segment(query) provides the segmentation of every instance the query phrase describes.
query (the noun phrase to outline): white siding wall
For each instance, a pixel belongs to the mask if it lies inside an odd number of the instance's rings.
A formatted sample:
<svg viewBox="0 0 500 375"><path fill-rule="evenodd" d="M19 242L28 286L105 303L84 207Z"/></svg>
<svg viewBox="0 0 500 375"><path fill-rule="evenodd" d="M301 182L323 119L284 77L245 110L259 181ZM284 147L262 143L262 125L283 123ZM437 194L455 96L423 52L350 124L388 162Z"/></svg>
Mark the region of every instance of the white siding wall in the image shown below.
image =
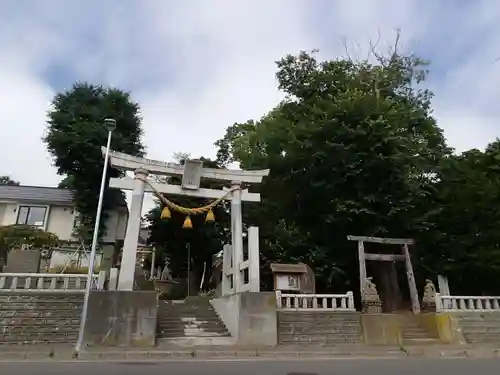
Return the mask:
<svg viewBox="0 0 500 375"><path fill-rule="evenodd" d="M4 214L3 215L3 219L1 223L3 225L8 225L15 224L17 219L17 210L18 204L16 203L3 203L5 206Z"/></svg>
<svg viewBox="0 0 500 375"><path fill-rule="evenodd" d="M62 267L69 263L78 261L78 255L73 252L63 251L53 251L50 263L49 269L58 267ZM82 256L80 260L80 267L88 267L89 265L88 253L86 256ZM102 258L102 254L96 254L95 262L94 266L99 267Z"/></svg>
<svg viewBox="0 0 500 375"><path fill-rule="evenodd" d="M7 208L7 204L3 203L0 202L0 225L2 225L4 216L5 214L5 212Z"/></svg>
<svg viewBox="0 0 500 375"><path fill-rule="evenodd" d="M72 207L52 206L49 209L48 222L47 220L46 230L57 235L60 239L68 241L73 239L72 235L74 220L74 211Z"/></svg>
<svg viewBox="0 0 500 375"><path fill-rule="evenodd" d="M48 214L48 219L46 223L46 230L55 234L62 240L69 240L76 239L72 236L74 221L74 211L72 207L56 206L50 206ZM106 242L113 242L124 239L127 222L127 211L110 211L106 226L106 232L102 239ZM11 225L16 223L17 217L18 203L0 203L0 225Z"/></svg>

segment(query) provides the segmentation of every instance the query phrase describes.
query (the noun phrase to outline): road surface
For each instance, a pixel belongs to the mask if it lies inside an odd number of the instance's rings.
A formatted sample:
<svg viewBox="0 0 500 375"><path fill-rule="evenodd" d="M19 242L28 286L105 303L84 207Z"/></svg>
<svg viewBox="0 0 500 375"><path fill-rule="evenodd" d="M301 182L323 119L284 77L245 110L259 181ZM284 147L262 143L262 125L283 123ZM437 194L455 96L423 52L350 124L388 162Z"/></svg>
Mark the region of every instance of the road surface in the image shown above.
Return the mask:
<svg viewBox="0 0 500 375"><path fill-rule="evenodd" d="M130 375L144 374L151 375L331 375L441 375L445 374L454 375L498 375L500 371L500 359L358 359L352 359L318 360L275 360L208 360L149 362L136 361L120 362L36 362L0 363L0 374L25 375L89 375L111 374Z"/></svg>

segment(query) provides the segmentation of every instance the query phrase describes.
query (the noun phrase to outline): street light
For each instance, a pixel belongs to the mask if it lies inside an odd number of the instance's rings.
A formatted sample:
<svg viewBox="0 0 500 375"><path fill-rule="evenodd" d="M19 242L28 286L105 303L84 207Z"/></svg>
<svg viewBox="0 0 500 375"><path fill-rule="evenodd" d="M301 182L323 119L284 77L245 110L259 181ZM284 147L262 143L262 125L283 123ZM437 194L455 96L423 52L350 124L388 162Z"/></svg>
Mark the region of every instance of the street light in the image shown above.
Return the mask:
<svg viewBox="0 0 500 375"><path fill-rule="evenodd" d="M83 344L85 327L88 310L88 305L89 297L93 282L93 275L96 252L100 222L106 179L109 155L112 133L116 127L116 121L113 119L104 119L104 125L108 131L108 135L103 169L100 190L93 236L90 256L88 270L87 280L85 293L78 336L76 346L76 352L79 353Z"/></svg>

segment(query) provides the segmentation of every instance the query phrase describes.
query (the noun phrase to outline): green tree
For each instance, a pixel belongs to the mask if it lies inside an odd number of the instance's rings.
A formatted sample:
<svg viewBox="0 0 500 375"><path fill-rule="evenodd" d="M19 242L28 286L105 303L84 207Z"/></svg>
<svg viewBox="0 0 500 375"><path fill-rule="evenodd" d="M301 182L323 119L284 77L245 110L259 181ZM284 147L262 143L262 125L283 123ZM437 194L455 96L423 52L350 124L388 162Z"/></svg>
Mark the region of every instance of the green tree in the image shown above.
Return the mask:
<svg viewBox="0 0 500 375"><path fill-rule="evenodd" d="M287 94L285 100L260 120L230 126L224 138L215 143L219 148L218 158L221 163L236 161L245 169L270 168L271 172L260 188L263 199L261 206L244 208L245 220L261 227L263 266L272 261L305 261L316 270L319 289L357 289L356 245L346 241L346 234L399 237L414 237L427 229L430 214L426 200L435 188L433 177L442 158L449 154L442 132L431 115L431 92L423 88L427 64L415 56L394 53L387 57L377 56L376 63L346 59L319 62L314 55L303 52L296 56L287 56L278 62L278 87Z"/></svg>
<svg viewBox="0 0 500 375"><path fill-rule="evenodd" d="M20 184L20 183L16 181L11 179L10 176L0 176L0 185L6 185L15 186L19 186Z"/></svg>
<svg viewBox="0 0 500 375"><path fill-rule="evenodd" d="M497 205L500 200L500 140L489 145L484 152L474 149L455 156L450 156L444 160L437 176L436 189L429 202L429 206L438 207L432 219L432 229L421 234L421 246L429 250L422 253L422 264L430 275L438 273L448 276L453 294L464 295L475 295L481 292L495 296L500 292L500 288L497 281L500 274L500 212Z"/></svg>
<svg viewBox="0 0 500 375"><path fill-rule="evenodd" d="M72 189L74 179L74 175L70 175L63 178L58 185L58 188Z"/></svg>
<svg viewBox="0 0 500 375"><path fill-rule="evenodd" d="M25 247L34 249L45 250L49 260L53 248L60 244L60 240L55 234L25 225L17 225L0 226L0 270L7 259L8 253L12 249Z"/></svg>
<svg viewBox="0 0 500 375"><path fill-rule="evenodd" d="M80 226L79 231L82 238L88 242L94 225L103 165L103 156L100 147L106 145L108 132L103 123L105 118L112 118L116 120L116 128L113 133L111 144L112 149L134 155L143 155L144 148L141 142L142 131L141 126L141 119L138 104L132 101L129 94L118 89L99 86L83 83L77 83L70 90L57 94L52 103L52 109L48 112L47 131L44 141L50 154L54 157L54 162L59 174L66 177L61 186L75 191L75 204L80 216ZM106 211L123 202L125 197L119 190L107 188L104 195L103 218L106 218ZM120 176L121 172L115 169L109 168L107 178ZM105 219L101 228L102 234Z"/></svg>
<svg viewBox="0 0 500 375"><path fill-rule="evenodd" d="M160 217L164 206L158 199L156 205L146 216L151 231L149 242L156 248L157 256L155 263L159 266L164 266L163 260L167 259L172 272L172 276L176 278L183 278L187 277L188 255L188 245L190 256L190 268L194 277L194 285L200 285L204 273L204 290L212 287L209 282L212 275L213 256L221 251L224 243L229 243L230 229L228 210L226 205L222 203L213 210L216 220L212 223L205 223L205 215L190 216L193 224L193 229L183 229L182 226L186 216L171 209L172 218L162 221ZM187 197L165 195L168 199L184 207L198 207L208 204L211 200ZM222 189L222 184L202 179L201 188ZM205 158L201 158L205 167L214 168L218 167L216 162ZM180 178L169 178L167 183L180 185ZM176 156L183 158L188 155L180 154ZM183 159L177 161L182 163Z"/></svg>

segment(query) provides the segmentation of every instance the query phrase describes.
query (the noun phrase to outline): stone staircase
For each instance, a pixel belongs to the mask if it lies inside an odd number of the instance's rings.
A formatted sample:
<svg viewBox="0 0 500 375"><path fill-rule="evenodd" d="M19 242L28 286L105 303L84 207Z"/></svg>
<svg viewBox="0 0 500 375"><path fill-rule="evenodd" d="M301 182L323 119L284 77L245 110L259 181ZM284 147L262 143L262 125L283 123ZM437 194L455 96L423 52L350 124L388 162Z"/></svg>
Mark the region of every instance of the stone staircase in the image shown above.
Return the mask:
<svg viewBox="0 0 500 375"><path fill-rule="evenodd" d="M280 311L278 314L278 343L282 345L293 344L335 345L340 344L353 344L362 342L360 319L359 313L355 312L331 312L313 311L309 312L297 311Z"/></svg>
<svg viewBox="0 0 500 375"><path fill-rule="evenodd" d="M215 311L214 311L207 298L199 297L190 297L185 300L160 300L159 303L157 323L157 341L160 346L164 344L173 344L181 346L225 345L232 345L232 339L227 329Z"/></svg>
<svg viewBox="0 0 500 375"><path fill-rule="evenodd" d="M403 344L412 345L440 344L439 336L430 332L420 325L416 317L412 314L406 314L401 316L401 324Z"/></svg>
<svg viewBox="0 0 500 375"><path fill-rule="evenodd" d="M475 313L459 314L457 317L459 320L463 336L467 343L471 344L488 343L500 343L500 312L473 312Z"/></svg>

